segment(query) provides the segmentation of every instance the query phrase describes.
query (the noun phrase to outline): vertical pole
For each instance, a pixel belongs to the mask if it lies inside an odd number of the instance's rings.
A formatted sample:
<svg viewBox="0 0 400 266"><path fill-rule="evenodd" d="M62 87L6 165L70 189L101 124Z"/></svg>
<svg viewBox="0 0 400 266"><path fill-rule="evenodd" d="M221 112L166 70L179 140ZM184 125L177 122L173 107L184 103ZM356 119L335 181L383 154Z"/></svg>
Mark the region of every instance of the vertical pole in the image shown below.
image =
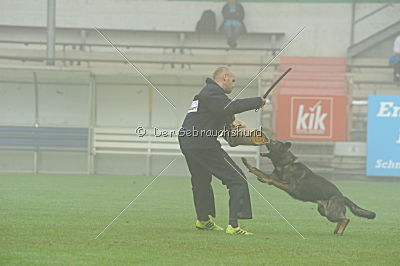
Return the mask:
<svg viewBox="0 0 400 266"><path fill-rule="evenodd" d="M93 174L94 172L94 157L93 144L94 128L94 124L93 120L94 116L94 110L95 82L95 78L94 76L90 71L89 76L89 101L88 112L89 116L88 121L88 161L88 166L87 171L88 169L88 174Z"/></svg>
<svg viewBox="0 0 400 266"><path fill-rule="evenodd" d="M87 35L87 33L85 29L81 29L83 30L80 30L80 40L81 42L79 46L79 50L81 51L85 51L85 47ZM81 61L77 61L77 65L81 65ZM88 62L88 67L89 65L89 60Z"/></svg>
<svg viewBox="0 0 400 266"><path fill-rule="evenodd" d="M35 125L34 123L35 128L38 128L39 126L39 94L38 89L37 74L34 70L33 72L34 89L35 105ZM38 172L38 144L36 144L33 161L33 171L36 175ZM35 132L35 136L36 136L35 140L37 140L37 138L38 132Z"/></svg>
<svg viewBox="0 0 400 266"><path fill-rule="evenodd" d="M153 103L153 93L152 88L148 87L147 89L148 101L148 127L151 128L152 128L152 119Z"/></svg>
<svg viewBox="0 0 400 266"><path fill-rule="evenodd" d="M33 72L34 90L34 94L35 100L34 98L35 104L35 127L38 127L39 125L39 94L38 89L37 74L34 70Z"/></svg>
<svg viewBox="0 0 400 266"><path fill-rule="evenodd" d="M79 49L81 51L85 51L85 48L87 36L87 31L85 29L81 29L83 30L80 30L80 39L81 43Z"/></svg>
<svg viewBox="0 0 400 266"><path fill-rule="evenodd" d="M354 0L352 1L351 20L351 26L350 30L351 28L350 42L350 46L354 44L355 25L355 20L356 4L356 0Z"/></svg>
<svg viewBox="0 0 400 266"><path fill-rule="evenodd" d="M148 87L147 89L148 95L148 126L150 130L152 127L152 120L153 102L153 93L152 88ZM151 172L151 166L152 150L150 147L147 149L146 164L146 176L150 176ZM149 147L151 144L151 139L148 143Z"/></svg>
<svg viewBox="0 0 400 266"><path fill-rule="evenodd" d="M257 149L256 162L256 166L259 170L260 168L260 158L261 146L258 146ZM258 113L259 126L261 130L261 128L263 125L262 121L263 113L263 108L260 108L259 112ZM258 86L258 95L263 95L261 86L262 84L262 79L260 75L257 80Z"/></svg>
<svg viewBox="0 0 400 266"><path fill-rule="evenodd" d="M275 50L275 49L277 46L277 37L274 33L272 36L271 34L271 44L273 49L272 50L272 56L275 56L277 51L278 52L280 52Z"/></svg>
<svg viewBox="0 0 400 266"><path fill-rule="evenodd" d="M91 87L90 85L91 94L90 99L91 97L90 104L90 123L89 127L90 131L89 130L90 142L90 166L89 170L90 174L96 174L96 166L95 162L96 158L96 154L94 148L93 149L93 144L95 133L94 131L97 125L97 89L96 76L92 73L90 73L90 81Z"/></svg>
<svg viewBox="0 0 400 266"><path fill-rule="evenodd" d="M47 3L47 65L54 65L55 61L54 59L55 57L55 32L56 24L55 26L56 20L56 0L48 0Z"/></svg>
<svg viewBox="0 0 400 266"><path fill-rule="evenodd" d="M150 176L151 172L151 154L152 150L149 148L147 149L146 162L146 172L145 174L147 177ZM149 140L148 145L150 145L150 141Z"/></svg>

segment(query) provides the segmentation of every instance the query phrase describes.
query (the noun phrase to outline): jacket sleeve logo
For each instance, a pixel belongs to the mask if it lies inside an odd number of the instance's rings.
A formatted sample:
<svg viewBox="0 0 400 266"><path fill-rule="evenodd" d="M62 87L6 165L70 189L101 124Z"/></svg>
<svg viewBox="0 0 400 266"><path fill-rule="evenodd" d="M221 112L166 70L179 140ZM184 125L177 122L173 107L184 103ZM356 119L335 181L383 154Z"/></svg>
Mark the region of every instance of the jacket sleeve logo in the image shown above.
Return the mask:
<svg viewBox="0 0 400 266"><path fill-rule="evenodd" d="M195 101L192 101L191 105L188 111L188 113L195 112L197 112L198 108L198 100L193 100Z"/></svg>

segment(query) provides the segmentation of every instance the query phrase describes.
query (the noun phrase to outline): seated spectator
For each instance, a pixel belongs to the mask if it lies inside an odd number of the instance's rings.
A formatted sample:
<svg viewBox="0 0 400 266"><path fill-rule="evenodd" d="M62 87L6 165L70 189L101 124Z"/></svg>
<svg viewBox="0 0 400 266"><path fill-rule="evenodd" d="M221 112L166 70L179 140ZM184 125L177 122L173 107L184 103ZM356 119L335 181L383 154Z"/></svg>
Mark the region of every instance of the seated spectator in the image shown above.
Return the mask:
<svg viewBox="0 0 400 266"><path fill-rule="evenodd" d="M199 33L215 33L216 31L216 17L215 13L211 10L205 10L202 14L202 15L199 21L197 22L196 29L195 31Z"/></svg>
<svg viewBox="0 0 400 266"><path fill-rule="evenodd" d="M236 0L228 0L224 6L222 10L223 18L224 20L220 28L220 32L224 33L227 38L227 42L230 47L233 48L237 46L237 39L239 35L246 32L246 28L243 22L244 16L244 9L242 5Z"/></svg>
<svg viewBox="0 0 400 266"><path fill-rule="evenodd" d="M400 82L400 35L395 39L393 51L393 55L390 57L389 64L391 66L394 68L394 82Z"/></svg>

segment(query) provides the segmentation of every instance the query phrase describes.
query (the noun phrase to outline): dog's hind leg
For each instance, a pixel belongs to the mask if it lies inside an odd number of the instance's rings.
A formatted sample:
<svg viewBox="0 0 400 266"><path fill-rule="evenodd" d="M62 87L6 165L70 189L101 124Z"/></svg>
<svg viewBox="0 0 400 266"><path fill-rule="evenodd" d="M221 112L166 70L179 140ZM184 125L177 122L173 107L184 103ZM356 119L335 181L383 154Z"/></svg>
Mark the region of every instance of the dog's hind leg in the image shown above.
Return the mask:
<svg viewBox="0 0 400 266"><path fill-rule="evenodd" d="M326 201L317 201L318 205L318 208L317 209L321 216L327 217L326 216L325 209Z"/></svg>
<svg viewBox="0 0 400 266"><path fill-rule="evenodd" d="M340 236L342 236L346 228L350 221L350 219L345 219L337 223L337 225L334 231L334 234Z"/></svg>
<svg viewBox="0 0 400 266"><path fill-rule="evenodd" d="M344 200L343 196L339 195L335 195L327 201L327 205L325 207L326 216L330 222L337 222L336 229L335 227L334 234L337 235L341 236L345 230L351 219L347 219L345 215L346 213L346 208L344 204Z"/></svg>

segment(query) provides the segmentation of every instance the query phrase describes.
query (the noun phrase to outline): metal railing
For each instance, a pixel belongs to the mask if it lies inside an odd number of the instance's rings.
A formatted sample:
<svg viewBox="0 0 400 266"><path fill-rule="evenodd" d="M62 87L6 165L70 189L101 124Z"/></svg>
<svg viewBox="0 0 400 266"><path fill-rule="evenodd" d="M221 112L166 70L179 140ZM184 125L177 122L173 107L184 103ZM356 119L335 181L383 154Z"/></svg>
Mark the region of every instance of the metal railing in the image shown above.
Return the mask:
<svg viewBox="0 0 400 266"><path fill-rule="evenodd" d="M384 10L390 7L393 7L394 2L395 3L400 3L400 1L398 0L393 0L388 2L377 8L358 18L356 18L356 14L358 1L354 0L355 1L352 1L351 25L350 38L350 46L354 44L355 44L355 40L356 26L370 18L375 15L380 13Z"/></svg>

